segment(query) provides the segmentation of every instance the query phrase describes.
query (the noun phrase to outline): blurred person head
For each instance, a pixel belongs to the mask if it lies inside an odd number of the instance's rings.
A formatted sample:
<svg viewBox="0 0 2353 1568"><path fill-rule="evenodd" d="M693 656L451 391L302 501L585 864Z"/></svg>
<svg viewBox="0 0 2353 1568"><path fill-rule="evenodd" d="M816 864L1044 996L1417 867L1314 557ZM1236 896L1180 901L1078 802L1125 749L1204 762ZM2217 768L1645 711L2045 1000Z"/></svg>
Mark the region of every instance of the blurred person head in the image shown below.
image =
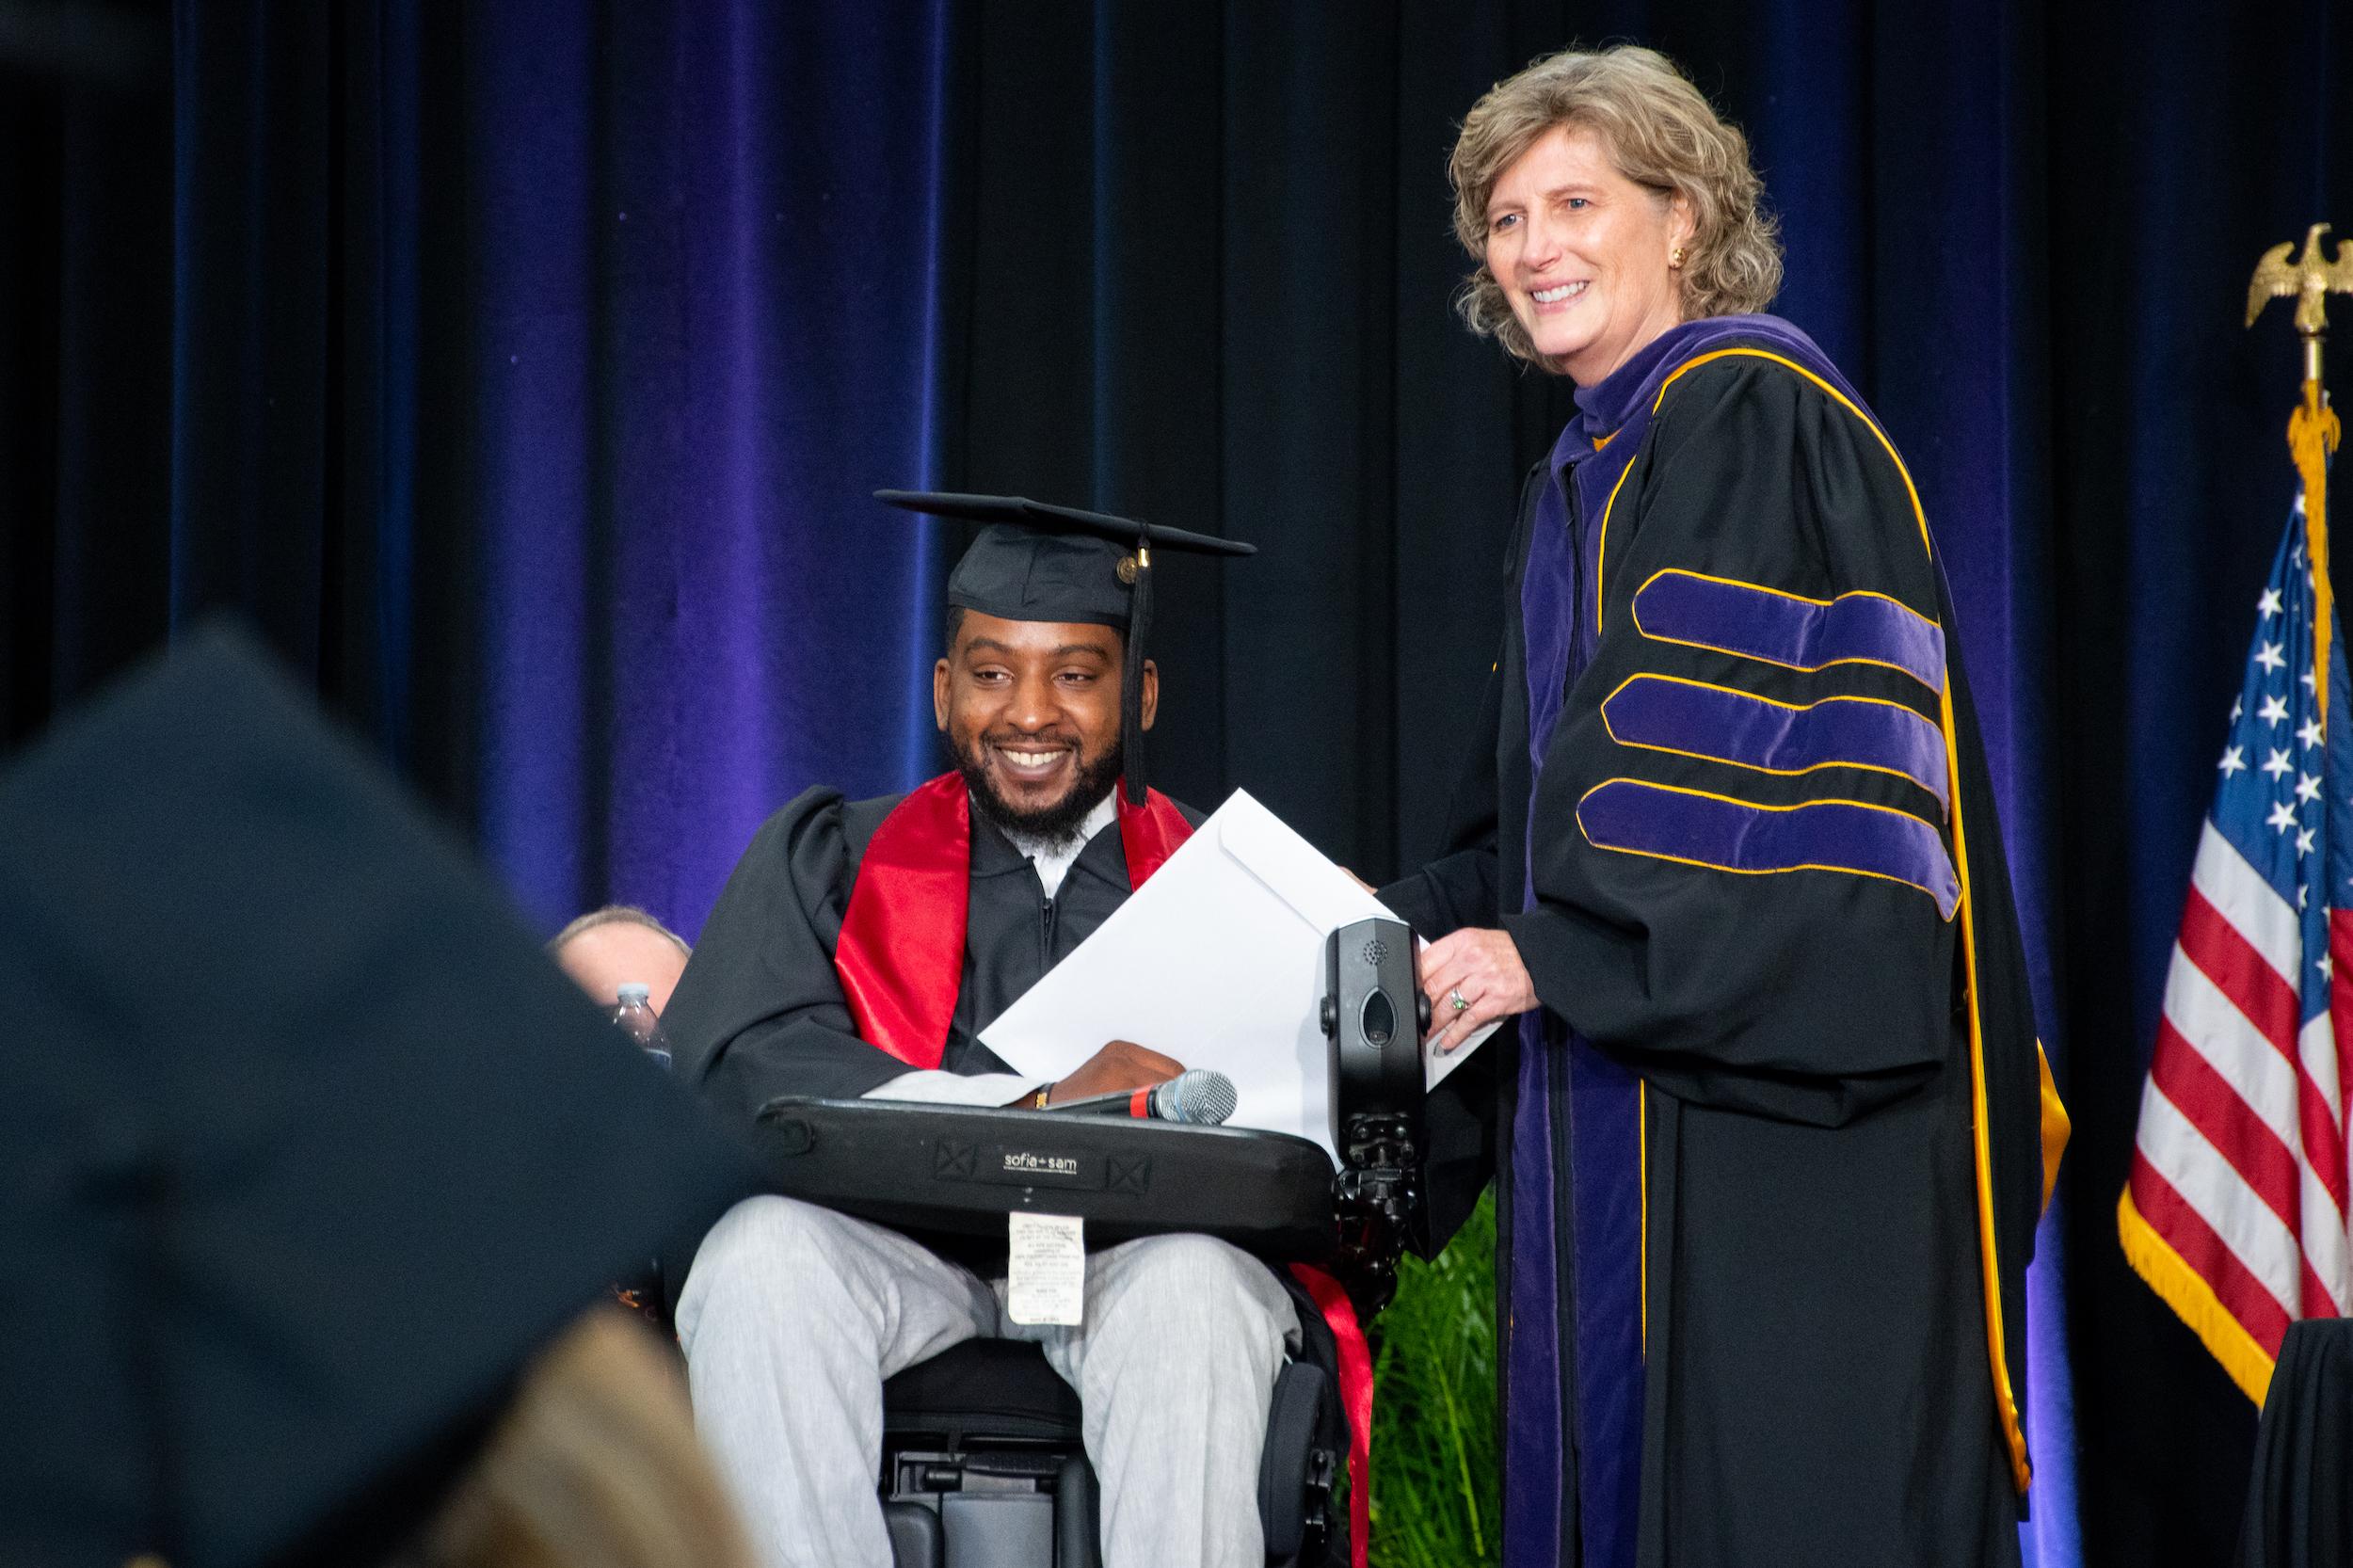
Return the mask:
<svg viewBox="0 0 2353 1568"><path fill-rule="evenodd" d="M618 986L640 982L648 987L650 1006L657 1015L664 1011L691 954L690 946L651 914L632 904L611 904L576 918L551 940L547 950L568 975L601 1007L616 1006Z"/></svg>
<svg viewBox="0 0 2353 1568"><path fill-rule="evenodd" d="M1680 320L1764 310L1780 287L1782 261L1774 221L1759 208L1761 187L1741 132L1724 121L1677 67L1652 49L1624 45L1595 52L1565 51L1541 58L1482 95L1466 118L1449 162L1457 237L1479 264L1457 296L1457 309L1475 331L1497 338L1511 354L1585 385L1597 382Z"/></svg>
<svg viewBox="0 0 2353 1568"><path fill-rule="evenodd" d="M751 1568L753 1558L722 1483L695 1435L682 1379L675 1363L642 1326L616 1309L600 1307L584 1316L530 1364L481 1451L427 1525L391 1559L387 1568Z"/></svg>
<svg viewBox="0 0 2353 1568"><path fill-rule="evenodd" d="M700 1231L748 1190L751 1175L684 1093L648 1093L645 1072L519 928L505 894L248 636L207 626L104 694L0 773L0 839L43 844L0 885L0 937L21 1025L44 1049L0 1053L0 1244L17 1288L0 1303L0 1337L40 1352L7 1358L0 1441L0 1561L168 1563L194 1568L365 1568L417 1534L476 1469L520 1388L520 1424L538 1422L536 1383L572 1389L568 1352L523 1377L620 1272ZM659 1420L632 1413L624 1351L613 1421L581 1419L572 1442L658 1444ZM432 1005L420 1005L385 977L431 976ZM562 1469L536 1438L521 1448L536 1470Z"/></svg>

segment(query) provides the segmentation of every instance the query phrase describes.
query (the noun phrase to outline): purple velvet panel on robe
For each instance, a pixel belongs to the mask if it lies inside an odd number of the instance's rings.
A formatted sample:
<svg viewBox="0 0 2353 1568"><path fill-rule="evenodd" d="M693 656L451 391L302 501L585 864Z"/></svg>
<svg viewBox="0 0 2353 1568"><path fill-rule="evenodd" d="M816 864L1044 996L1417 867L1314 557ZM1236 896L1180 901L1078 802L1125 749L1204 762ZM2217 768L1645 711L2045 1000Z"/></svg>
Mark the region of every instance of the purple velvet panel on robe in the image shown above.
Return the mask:
<svg viewBox="0 0 2353 1568"><path fill-rule="evenodd" d="M1918 817L1854 801L1820 801L1791 808L1763 808L1730 798L1615 778L1596 787L1578 804L1577 820L1590 843L1602 848L1754 874L1807 870L1843 872L1880 877L1916 887L1935 899L1941 918L1950 920L1960 897L1959 882L1937 829Z"/></svg>
<svg viewBox="0 0 2353 1568"><path fill-rule="evenodd" d="M1838 696L1802 706L1780 703L1728 688L1646 674L1630 680L1603 702L1604 718L1612 740L1622 745L1663 750L1788 776L1838 767L1865 768L1907 777L1945 806L1949 790L1946 748L1939 728L1912 708L1875 698Z"/></svg>
<svg viewBox="0 0 2353 1568"><path fill-rule="evenodd" d="M1853 593L1824 602L1757 586L1677 570L1660 572L1638 590L1635 604L1636 624L1645 637L1721 650L1808 672L1845 663L1881 664L1903 671L1932 691L1941 692L1944 679L1944 642L1941 628L1896 600L1878 594Z"/></svg>

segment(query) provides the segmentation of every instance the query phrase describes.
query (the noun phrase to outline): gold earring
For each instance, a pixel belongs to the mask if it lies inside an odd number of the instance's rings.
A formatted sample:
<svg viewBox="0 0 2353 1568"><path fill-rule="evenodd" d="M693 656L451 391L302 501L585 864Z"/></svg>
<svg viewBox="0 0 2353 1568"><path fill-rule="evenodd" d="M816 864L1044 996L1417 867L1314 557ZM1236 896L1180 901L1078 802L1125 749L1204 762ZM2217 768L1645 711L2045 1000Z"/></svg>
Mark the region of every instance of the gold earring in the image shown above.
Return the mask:
<svg viewBox="0 0 2353 1568"><path fill-rule="evenodd" d="M1682 247L1678 247L1673 249L1671 258L1671 268L1680 268L1684 264L1686 256L1686 249Z"/></svg>

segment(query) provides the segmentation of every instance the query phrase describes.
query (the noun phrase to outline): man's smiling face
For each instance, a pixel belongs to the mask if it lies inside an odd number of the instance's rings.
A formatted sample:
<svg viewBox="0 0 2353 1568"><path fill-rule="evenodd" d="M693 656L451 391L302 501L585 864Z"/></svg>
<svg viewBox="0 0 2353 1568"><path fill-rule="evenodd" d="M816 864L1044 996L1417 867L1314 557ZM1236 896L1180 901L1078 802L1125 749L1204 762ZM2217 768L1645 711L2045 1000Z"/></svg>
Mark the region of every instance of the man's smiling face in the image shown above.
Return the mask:
<svg viewBox="0 0 2353 1568"><path fill-rule="evenodd" d="M976 801L1000 826L1049 840L1068 837L1118 779L1122 760L1119 705L1123 648L1115 630L1096 624L1019 621L967 611L958 619L951 648L934 670L936 719ZM1151 728L1157 703L1157 673L1147 661L1144 677L1142 726Z"/></svg>

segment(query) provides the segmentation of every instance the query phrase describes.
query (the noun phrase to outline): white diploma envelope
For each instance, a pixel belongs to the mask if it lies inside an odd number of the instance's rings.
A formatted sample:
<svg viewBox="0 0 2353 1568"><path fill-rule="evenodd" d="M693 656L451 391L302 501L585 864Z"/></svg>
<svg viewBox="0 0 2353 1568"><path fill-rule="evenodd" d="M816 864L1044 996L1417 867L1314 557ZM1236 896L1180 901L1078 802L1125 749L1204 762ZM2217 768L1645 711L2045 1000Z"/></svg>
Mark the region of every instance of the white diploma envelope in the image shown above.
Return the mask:
<svg viewBox="0 0 2353 1568"><path fill-rule="evenodd" d="M1325 940L1331 930L1362 919L1393 915L1372 895L1246 792L1237 791L1108 920L982 1032L981 1041L1024 1077L1060 1079L1113 1039L1130 1040L1197 1068L1215 1069L1233 1080L1239 1103L1228 1124L1301 1135L1335 1153L1329 1093L1329 1046L1318 1020L1325 982ZM1482 1033L1445 1058L1425 1058L1427 1080L1433 1085L1485 1037Z"/></svg>

